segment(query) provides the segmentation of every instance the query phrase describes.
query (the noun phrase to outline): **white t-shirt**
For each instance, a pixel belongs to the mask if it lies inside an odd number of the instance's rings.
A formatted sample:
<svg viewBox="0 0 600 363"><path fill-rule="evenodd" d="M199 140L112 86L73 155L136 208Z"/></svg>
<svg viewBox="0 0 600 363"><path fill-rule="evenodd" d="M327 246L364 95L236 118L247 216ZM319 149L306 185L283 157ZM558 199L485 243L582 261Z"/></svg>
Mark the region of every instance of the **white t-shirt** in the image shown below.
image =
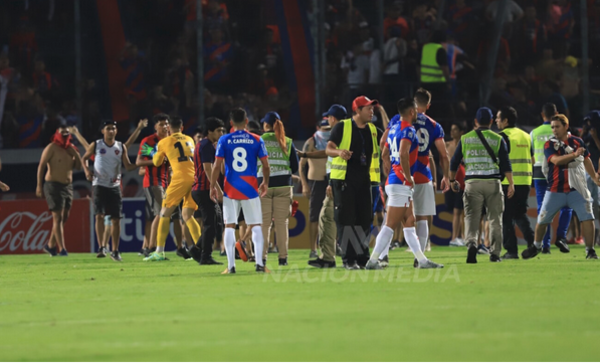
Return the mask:
<svg viewBox="0 0 600 363"><path fill-rule="evenodd" d="M348 69L347 81L351 89L352 88L356 88L360 85L364 84L369 80L365 78L365 72L368 72L370 68L369 59L366 55L362 54L355 56L352 52L348 52L343 58L341 64L341 69Z"/></svg>
<svg viewBox="0 0 600 363"><path fill-rule="evenodd" d="M407 52L407 47L406 42L403 38L391 38L385 43L384 50L384 64L396 59L405 57ZM386 75L395 75L399 74L399 68L400 62L396 61L387 65L383 72ZM400 40L399 46L395 45L398 40Z"/></svg>
<svg viewBox="0 0 600 363"><path fill-rule="evenodd" d="M95 186L97 185L110 188L116 187L120 187L121 179L121 168L123 148L121 142L115 141L112 146L108 146L102 138L96 141L95 149L94 170L94 175L92 185Z"/></svg>
<svg viewBox="0 0 600 363"><path fill-rule="evenodd" d="M507 6L506 13L504 21L507 22L512 22L523 15L524 13L522 9L515 1L511 0L506 1ZM489 4L486 10L486 15L490 15L493 19L497 18L499 11L499 6L502 1L498 0Z"/></svg>

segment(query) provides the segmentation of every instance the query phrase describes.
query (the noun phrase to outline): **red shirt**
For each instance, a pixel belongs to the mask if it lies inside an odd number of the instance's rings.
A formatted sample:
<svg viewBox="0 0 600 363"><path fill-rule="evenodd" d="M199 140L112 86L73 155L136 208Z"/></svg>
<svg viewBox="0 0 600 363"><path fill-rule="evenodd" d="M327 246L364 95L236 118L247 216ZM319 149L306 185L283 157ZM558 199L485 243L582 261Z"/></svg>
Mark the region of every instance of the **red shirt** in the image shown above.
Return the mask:
<svg viewBox="0 0 600 363"><path fill-rule="evenodd" d="M143 183L143 187L146 188L153 186L161 186L166 189L167 185L167 182L169 174L169 166L166 161L164 164L158 167L152 166L146 166L146 171L144 177ZM160 139L156 133L145 138L141 141L139 150L138 155L142 155L142 151L146 148L152 149L156 151L156 146ZM152 160L152 156L144 155L141 157L145 160Z"/></svg>

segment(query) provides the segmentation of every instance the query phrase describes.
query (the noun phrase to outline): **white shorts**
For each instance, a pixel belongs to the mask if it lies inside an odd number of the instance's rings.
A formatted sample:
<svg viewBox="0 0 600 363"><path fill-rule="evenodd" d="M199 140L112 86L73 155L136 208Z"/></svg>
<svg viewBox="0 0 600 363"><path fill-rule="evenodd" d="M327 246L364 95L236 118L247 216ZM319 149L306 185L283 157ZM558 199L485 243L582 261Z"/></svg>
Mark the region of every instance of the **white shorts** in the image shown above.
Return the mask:
<svg viewBox="0 0 600 363"><path fill-rule="evenodd" d="M394 184L389 184L385 186L385 191L387 195L387 206L392 207L409 207L413 196L413 192L412 188L404 185Z"/></svg>
<svg viewBox="0 0 600 363"><path fill-rule="evenodd" d="M413 206L415 216L432 216L436 215L435 193L432 182L422 184L415 184L414 188L413 201L414 199Z"/></svg>
<svg viewBox="0 0 600 363"><path fill-rule="evenodd" d="M259 197L247 200L240 200L230 199L226 197L223 197L223 215L225 224L237 224L240 210L243 210L244 215L244 219L247 225L258 225L262 224L262 218L261 201Z"/></svg>

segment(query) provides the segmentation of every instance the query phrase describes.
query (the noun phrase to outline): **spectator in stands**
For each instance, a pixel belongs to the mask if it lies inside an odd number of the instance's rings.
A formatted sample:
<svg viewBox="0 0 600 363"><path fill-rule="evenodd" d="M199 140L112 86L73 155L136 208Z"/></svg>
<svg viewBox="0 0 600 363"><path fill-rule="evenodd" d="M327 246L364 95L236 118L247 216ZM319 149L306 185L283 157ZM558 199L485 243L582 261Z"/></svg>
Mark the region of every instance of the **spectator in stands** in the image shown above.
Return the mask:
<svg viewBox="0 0 600 363"><path fill-rule="evenodd" d="M384 50L383 79L386 86L385 90L386 100L388 102L394 102L400 98L399 90L403 87L400 83L401 81L401 74L404 73L404 59L407 54L407 43L401 36L401 29L397 26L393 26L389 28L389 38L384 46Z"/></svg>
<svg viewBox="0 0 600 363"><path fill-rule="evenodd" d="M52 99L52 95L56 90L59 85L56 79L53 75L46 71L46 67L45 62L41 59L35 60L35 71L32 77L32 83L35 90L46 100Z"/></svg>
<svg viewBox="0 0 600 363"><path fill-rule="evenodd" d="M571 6L571 0L557 0L554 6L551 7L552 10L550 20L550 40L554 47L554 52L557 57L562 58L568 54L570 43L570 39L574 29L575 21L574 15Z"/></svg>
<svg viewBox="0 0 600 363"><path fill-rule="evenodd" d="M472 32L474 29L475 14L472 8L467 5L465 0L457 0L454 4L450 5L447 17L448 21L448 33L452 35L459 45L463 48L469 48L472 42L473 36Z"/></svg>
<svg viewBox="0 0 600 363"><path fill-rule="evenodd" d="M203 9L203 16L205 24L209 29L220 29L227 32L229 16L226 4L219 0L208 0L206 8Z"/></svg>
<svg viewBox="0 0 600 363"><path fill-rule="evenodd" d="M519 55L522 61L518 64L527 65L533 65L541 58L544 45L548 43L547 34L544 24L537 18L536 9L533 4L529 4L525 9L525 16L517 30L518 37L516 39L520 43L518 48L520 49Z"/></svg>
<svg viewBox="0 0 600 363"><path fill-rule="evenodd" d="M207 85L215 89L227 89L228 82L230 81L230 65L233 60L234 52L232 44L224 39L222 30L217 28L210 31L211 42L204 46L204 54L205 58L204 65L204 80Z"/></svg>
<svg viewBox="0 0 600 363"><path fill-rule="evenodd" d="M522 9L515 1L511 0L506 0L507 9L505 9L504 26L505 37L508 39L512 39L512 31L514 23L519 20L523 17L524 13ZM500 7L501 1L497 0L493 0L486 8L485 13L486 19L490 22L495 22L499 20Z"/></svg>
<svg viewBox="0 0 600 363"><path fill-rule="evenodd" d="M435 17L428 10L428 6L426 2L419 2L415 7L413 12L412 21L414 25L412 27L419 45L423 45L428 42L435 21Z"/></svg>
<svg viewBox="0 0 600 363"><path fill-rule="evenodd" d="M341 69L345 72L348 86L350 90L350 94L348 99L354 99L357 94L359 93L362 86L368 83L369 77L369 59L363 52L363 45L359 43L353 46L352 51L348 51L343 57L341 65Z"/></svg>
<svg viewBox="0 0 600 363"><path fill-rule="evenodd" d="M177 106L190 106L192 102L194 83L194 76L189 66L188 61L181 58L181 56L173 59L171 67L166 73L165 87L166 93L170 98L171 102Z"/></svg>

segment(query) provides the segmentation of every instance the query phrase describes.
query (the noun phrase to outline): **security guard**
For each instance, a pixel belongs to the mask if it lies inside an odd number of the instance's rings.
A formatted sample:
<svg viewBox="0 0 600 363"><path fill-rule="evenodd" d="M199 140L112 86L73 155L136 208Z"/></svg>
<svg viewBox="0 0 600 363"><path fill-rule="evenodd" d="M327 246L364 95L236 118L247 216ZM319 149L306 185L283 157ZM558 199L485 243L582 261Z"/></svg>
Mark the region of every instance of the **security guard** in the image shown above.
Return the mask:
<svg viewBox="0 0 600 363"><path fill-rule="evenodd" d="M515 186L515 198L506 198L509 181L505 178L502 182L503 187L505 208L503 216L503 245L507 251L502 259L518 259L518 245L514 225L518 225L529 247L534 243L534 233L527 215L529 195L533 172L532 167L533 159L530 135L516 127L517 113L513 107L503 107L497 112L496 121L500 134L506 143L512 168L512 173Z"/></svg>
<svg viewBox="0 0 600 363"><path fill-rule="evenodd" d="M558 114L556 105L552 103L547 103L543 106L541 115L543 120L543 124L532 130L530 134L534 150L535 163L533 169L533 180L536 191L537 205L537 211L539 215L548 185L546 177L542 171L542 163L545 158L544 149L544 145L553 135L551 124L552 117ZM556 246L562 251L569 252L566 237L567 233L572 216L572 209L565 207L560 211L559 222L556 232ZM548 225L547 230L542 242L543 243L542 254L550 254L551 229L551 225Z"/></svg>
<svg viewBox="0 0 600 363"><path fill-rule="evenodd" d="M347 269L355 270L365 266L369 259L369 247L370 227L373 219L371 189L371 181L377 181L379 177L379 156L377 145L381 136L376 127L371 123L374 106L378 105L378 101L369 99L364 96L359 96L353 102L353 118L343 120L332 129L326 152L328 156L333 157L330 175L334 199L334 218L337 224L338 234L337 238L342 249L342 258Z"/></svg>
<svg viewBox="0 0 600 363"><path fill-rule="evenodd" d="M511 167L506 145L501 136L488 129L494 120L490 108L484 107L478 110L475 119L475 130L462 136L451 162L450 171L450 180L453 190L457 193L460 189L460 184L454 179L460 163L464 160L465 170L465 189L463 197L464 204L466 244L468 248L467 263L477 263L477 236L483 207L487 207L487 217L490 224L491 246L490 262L501 262L500 256L502 239L502 215L504 208L504 194L501 187L501 182L503 173L508 180L507 196L512 199L514 192L514 186Z"/></svg>

